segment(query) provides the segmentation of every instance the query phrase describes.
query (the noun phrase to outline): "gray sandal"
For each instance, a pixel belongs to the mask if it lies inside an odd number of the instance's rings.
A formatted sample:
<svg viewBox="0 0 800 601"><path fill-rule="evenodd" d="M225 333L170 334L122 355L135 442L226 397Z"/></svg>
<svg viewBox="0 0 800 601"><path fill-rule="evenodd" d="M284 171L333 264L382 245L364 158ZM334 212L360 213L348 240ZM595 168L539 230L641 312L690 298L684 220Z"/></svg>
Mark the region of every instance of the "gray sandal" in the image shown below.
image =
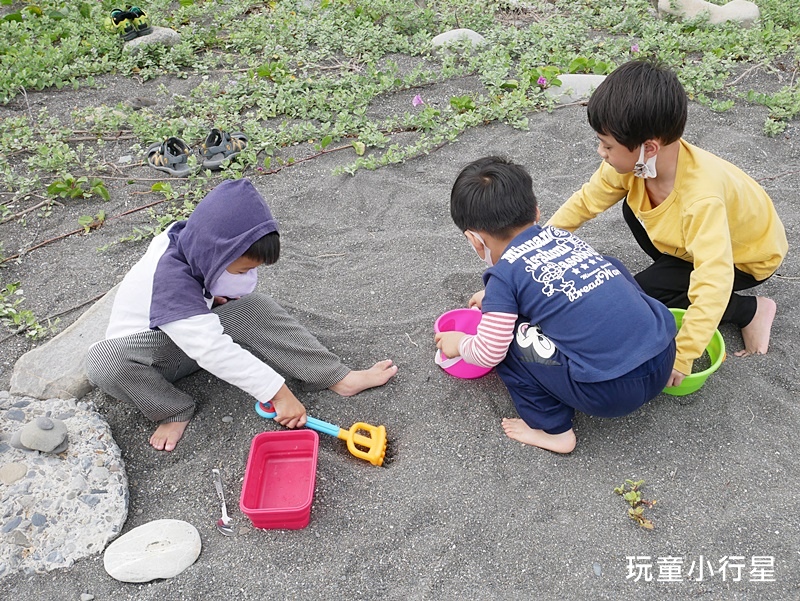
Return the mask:
<svg viewBox="0 0 800 601"><path fill-rule="evenodd" d="M247 136L241 132L235 132L229 133L213 127L206 139L201 145L199 150L203 168L208 169L219 169L225 161L233 158L246 148L247 144Z"/></svg>
<svg viewBox="0 0 800 601"><path fill-rule="evenodd" d="M185 177L191 174L192 170L188 163L188 159L191 154L191 150L185 142L179 138L175 137L170 137L162 143L157 143L148 148L147 153L147 160L150 166L156 169L177 177Z"/></svg>

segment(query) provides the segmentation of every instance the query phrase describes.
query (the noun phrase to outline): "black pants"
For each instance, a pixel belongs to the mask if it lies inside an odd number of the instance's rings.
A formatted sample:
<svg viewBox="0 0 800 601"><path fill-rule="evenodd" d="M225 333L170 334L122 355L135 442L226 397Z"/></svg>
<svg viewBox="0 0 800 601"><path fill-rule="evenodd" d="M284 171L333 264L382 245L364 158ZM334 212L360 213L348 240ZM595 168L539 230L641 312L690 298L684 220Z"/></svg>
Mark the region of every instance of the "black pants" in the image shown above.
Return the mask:
<svg viewBox="0 0 800 601"><path fill-rule="evenodd" d="M691 274L694 268L693 264L677 257L660 252L651 241L645 229L638 220L627 202L623 200L621 204L624 218L638 244L655 261L652 265L635 275L636 280L648 295L664 303L667 307L687 309L689 305L688 291ZM734 267L734 282L729 302L722 318L722 322L731 322L742 328L749 324L756 312L757 302L755 297L736 295L735 291L745 290L758 285L766 280L757 280L751 275Z"/></svg>

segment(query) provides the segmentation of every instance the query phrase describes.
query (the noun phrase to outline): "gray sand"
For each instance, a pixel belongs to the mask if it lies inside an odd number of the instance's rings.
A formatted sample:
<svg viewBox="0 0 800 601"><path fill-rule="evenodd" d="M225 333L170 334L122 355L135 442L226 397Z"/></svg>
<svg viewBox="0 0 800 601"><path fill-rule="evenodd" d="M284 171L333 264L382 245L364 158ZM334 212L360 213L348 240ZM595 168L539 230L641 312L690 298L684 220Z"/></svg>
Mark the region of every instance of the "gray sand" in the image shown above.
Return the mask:
<svg viewBox="0 0 800 601"><path fill-rule="evenodd" d="M566 458L512 442L503 435L499 420L516 414L503 385L493 373L477 382L452 379L433 363L432 321L445 310L461 306L481 284L482 263L449 219L448 199L451 183L464 163L488 153L501 153L529 167L545 219L600 163L582 105L530 116L530 132L495 124L465 133L456 144L402 165L338 178L329 173L352 158L335 153L253 181L269 201L282 227L284 252L278 265L261 269L259 289L274 296L353 367L362 368L388 356L400 366L399 376L386 386L345 400L329 392L299 394L310 414L346 427L359 420L386 426L396 456L392 464L380 469L350 456L342 442L321 435L316 489L309 527L298 531L258 531L237 508L246 457L253 435L280 427L257 416L247 395L207 374L196 374L181 384L200 401L197 415L174 453L156 452L146 444L152 428L134 409L95 392L88 395L108 421L123 453L130 483L131 505L125 531L158 518L184 519L198 528L204 548L197 562L177 577L145 584L122 584L105 574L99 554L66 570L30 577L17 574L0 581L1 598L27 600L76 599L88 592L98 600L233 599L619 599L676 600L691 599L780 600L800 597L797 436L800 420L797 398L799 328L796 316L798 256L794 251L800 224L795 205L800 183L800 129L794 121L783 135L770 140L760 133L766 109L742 105L720 115L692 104L686 138L738 164L767 187L785 223L792 249L780 272L758 290L779 303L768 355L736 359L743 342L736 329L722 327L729 357L698 393L681 398L662 395L629 417L613 420L577 416L578 449ZM4 272L4 279L25 278L28 304L40 316L62 311L111 288L143 252L146 242L119 245L102 254L94 249L118 239L147 218L141 212L112 222L88 236L72 237L33 252ZM579 230L580 235L602 252L619 256L634 272L646 262L615 209ZM15 229L6 252L74 228L75 217L94 207L79 206ZM640 529L626 517L626 504L612 490L626 479L645 479L644 497L659 501L647 513L656 525L653 532ZM238 534L225 539L214 529L219 507L210 474L220 467ZM104 209L110 216L154 199L131 191L146 191L149 183L125 187L120 181ZM31 344L17 337L0 348L0 387L7 389L12 364ZM648 556L653 580L634 582L627 568L630 556ZM774 582L753 582L752 558L774 558ZM133 82L109 80L103 96L146 95ZM90 103L93 91L60 92L61 108ZM680 582L657 581L670 556L682 562ZM738 582L735 570L709 575L707 561L716 569L730 556L745 564ZM142 167L129 170L133 176L158 178L157 172ZM110 153L128 154L126 147L110 145ZM704 580L697 580L699 563L704 562ZM66 326L79 312L63 317Z"/></svg>

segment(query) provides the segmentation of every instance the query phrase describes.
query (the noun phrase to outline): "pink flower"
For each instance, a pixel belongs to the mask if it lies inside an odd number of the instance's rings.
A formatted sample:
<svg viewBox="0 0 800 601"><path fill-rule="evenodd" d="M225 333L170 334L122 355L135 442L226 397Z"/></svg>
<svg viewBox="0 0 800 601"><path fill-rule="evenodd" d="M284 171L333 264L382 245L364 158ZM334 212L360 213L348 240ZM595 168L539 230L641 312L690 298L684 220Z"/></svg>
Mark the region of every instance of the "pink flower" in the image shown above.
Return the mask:
<svg viewBox="0 0 800 601"><path fill-rule="evenodd" d="M537 84L540 86L546 86L548 85L548 81L544 76L540 76L537 81Z"/></svg>
<svg viewBox="0 0 800 601"><path fill-rule="evenodd" d="M640 50L639 45L634 43L630 48L631 52L636 53L638 53Z"/></svg>
<svg viewBox="0 0 800 601"><path fill-rule="evenodd" d="M421 95L417 94L418 95L415 95L411 102L414 107L416 107L424 103L423 98L422 100Z"/></svg>

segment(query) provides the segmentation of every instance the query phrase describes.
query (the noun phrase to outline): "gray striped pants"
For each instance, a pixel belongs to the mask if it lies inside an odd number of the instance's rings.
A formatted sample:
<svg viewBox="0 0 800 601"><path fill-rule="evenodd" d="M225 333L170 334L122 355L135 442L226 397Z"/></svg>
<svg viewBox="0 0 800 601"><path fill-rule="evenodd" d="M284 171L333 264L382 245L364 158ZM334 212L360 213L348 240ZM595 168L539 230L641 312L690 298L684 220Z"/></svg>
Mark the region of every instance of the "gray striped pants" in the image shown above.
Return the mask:
<svg viewBox="0 0 800 601"><path fill-rule="evenodd" d="M188 421L194 413L196 402L172 383L200 369L197 363L189 357L161 330L150 330L102 341L90 347L87 357L88 378L105 393L136 405L148 419L159 423ZM270 297L258 292L215 308L224 330L232 339L285 377L302 381L315 389L329 388L344 378L351 371L332 353Z"/></svg>

